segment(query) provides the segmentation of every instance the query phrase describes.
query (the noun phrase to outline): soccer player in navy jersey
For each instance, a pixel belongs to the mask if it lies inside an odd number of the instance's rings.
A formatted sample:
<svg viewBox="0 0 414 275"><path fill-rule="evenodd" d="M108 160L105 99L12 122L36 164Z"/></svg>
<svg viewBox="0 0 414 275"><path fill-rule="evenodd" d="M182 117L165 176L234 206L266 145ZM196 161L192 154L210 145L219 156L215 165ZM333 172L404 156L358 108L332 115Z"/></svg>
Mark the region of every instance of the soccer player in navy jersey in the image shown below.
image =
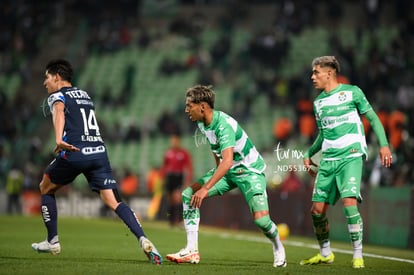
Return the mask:
<svg viewBox="0 0 414 275"><path fill-rule="evenodd" d="M61 250L58 236L57 223L57 209L55 195L56 191L73 181L79 174L83 173L88 181L90 189L98 193L105 204L121 218L138 240L141 247L149 259L153 264L162 264L162 257L151 241L147 239L136 215L128 205L121 201L117 188L116 180L114 178L104 143L95 114L94 104L87 92L72 86L73 69L69 62L61 59L49 61L46 67L44 84L49 95L48 104L51 112L55 135L56 146L54 150L58 155L46 168L40 184L42 217L47 230L47 240L32 244L32 248L38 252L50 253L54 255L59 254Z"/></svg>

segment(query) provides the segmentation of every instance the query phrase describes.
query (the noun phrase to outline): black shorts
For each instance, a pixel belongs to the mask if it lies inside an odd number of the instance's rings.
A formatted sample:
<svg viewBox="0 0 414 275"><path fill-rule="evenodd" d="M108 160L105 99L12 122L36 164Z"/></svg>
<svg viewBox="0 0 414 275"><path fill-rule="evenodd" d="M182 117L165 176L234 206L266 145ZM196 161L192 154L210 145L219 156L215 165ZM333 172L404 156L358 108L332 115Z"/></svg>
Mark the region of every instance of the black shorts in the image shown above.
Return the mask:
<svg viewBox="0 0 414 275"><path fill-rule="evenodd" d="M167 174L166 181L166 189L169 193L173 191L181 188L183 184L184 175L181 173L169 173L171 174Z"/></svg>
<svg viewBox="0 0 414 275"><path fill-rule="evenodd" d="M45 174L48 175L52 183L60 185L65 185L73 182L76 177L81 174L84 174L92 191L97 191L105 189L117 189L117 185L112 172L109 161L105 154L102 158L80 161L69 161L66 159L59 157L53 160L45 170Z"/></svg>

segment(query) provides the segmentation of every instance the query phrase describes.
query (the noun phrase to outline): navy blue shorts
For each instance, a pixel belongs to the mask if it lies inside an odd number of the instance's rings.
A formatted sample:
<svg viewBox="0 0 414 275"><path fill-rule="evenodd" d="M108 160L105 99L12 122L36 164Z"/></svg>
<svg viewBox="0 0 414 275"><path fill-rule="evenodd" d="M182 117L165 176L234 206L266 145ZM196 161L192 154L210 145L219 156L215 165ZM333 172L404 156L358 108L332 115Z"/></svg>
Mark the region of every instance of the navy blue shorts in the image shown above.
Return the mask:
<svg viewBox="0 0 414 275"><path fill-rule="evenodd" d="M55 158L44 171L49 177L52 183L60 185L65 185L73 182L76 177L81 174L84 174L88 182L90 189L97 192L104 189L117 189L117 185L112 172L108 158L104 157L96 159L81 161L70 161L60 157Z"/></svg>

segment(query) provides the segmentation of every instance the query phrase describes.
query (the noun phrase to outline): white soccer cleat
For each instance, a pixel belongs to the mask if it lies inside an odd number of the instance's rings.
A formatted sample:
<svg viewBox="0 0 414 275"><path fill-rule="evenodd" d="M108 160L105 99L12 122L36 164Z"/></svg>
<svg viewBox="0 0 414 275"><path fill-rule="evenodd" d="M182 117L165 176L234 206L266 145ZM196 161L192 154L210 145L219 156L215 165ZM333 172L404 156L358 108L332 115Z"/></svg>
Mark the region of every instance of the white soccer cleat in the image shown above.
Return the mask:
<svg viewBox="0 0 414 275"><path fill-rule="evenodd" d="M153 244L150 240L144 237L141 237L139 242L141 247L143 250L143 251L151 262L151 263L155 265L159 265L162 264L162 257Z"/></svg>
<svg viewBox="0 0 414 275"><path fill-rule="evenodd" d="M198 264L200 261L200 255L197 249L193 251L186 248L185 248L183 249L182 249L178 252L173 254L169 254L166 256L168 260L169 260L176 263L187 263Z"/></svg>
<svg viewBox="0 0 414 275"><path fill-rule="evenodd" d="M279 248L281 249L275 250L274 251L274 261L273 266L276 268L283 268L287 266L286 256L285 251L283 247Z"/></svg>
<svg viewBox="0 0 414 275"><path fill-rule="evenodd" d="M32 243L32 248L39 253L51 253L52 255L56 255L60 253L61 251L61 247L59 242L54 244L49 243L46 239L45 241L37 243Z"/></svg>

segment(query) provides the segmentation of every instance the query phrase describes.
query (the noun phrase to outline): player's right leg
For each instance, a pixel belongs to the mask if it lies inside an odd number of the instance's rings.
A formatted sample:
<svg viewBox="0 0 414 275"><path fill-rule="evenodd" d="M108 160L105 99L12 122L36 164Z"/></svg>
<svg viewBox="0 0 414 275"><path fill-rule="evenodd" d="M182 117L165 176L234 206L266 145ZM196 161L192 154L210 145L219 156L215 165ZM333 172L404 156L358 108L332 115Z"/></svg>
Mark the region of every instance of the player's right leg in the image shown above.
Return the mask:
<svg viewBox="0 0 414 275"><path fill-rule="evenodd" d="M283 245L280 239L277 228L276 224L271 220L268 213L261 217L254 220L254 222L258 228L260 228L266 237L271 241L273 248L274 259L273 266L276 268L283 268L287 266L286 253Z"/></svg>
<svg viewBox="0 0 414 275"><path fill-rule="evenodd" d="M326 215L329 204L333 205L339 198L339 193L337 189L331 186L336 184L336 164L331 161L326 161L322 160L319 165L317 177L312 198L312 202L311 215L315 236L319 244L320 250L318 254L307 259L302 260L299 264L303 265L328 264L334 261L335 257L331 250L329 235L329 222Z"/></svg>
<svg viewBox="0 0 414 275"><path fill-rule="evenodd" d="M329 230L329 224L328 220L326 216L327 204L319 202L314 202L312 208L312 216L311 214L315 235L318 241L320 248L320 252L316 255L307 259L302 260L300 263L302 265L330 264L334 261L335 257L330 247Z"/></svg>
<svg viewBox="0 0 414 275"><path fill-rule="evenodd" d="M264 234L271 242L273 247L274 260L273 265L276 268L283 268L287 266L286 255L284 247L280 239L277 228L277 225L270 219L268 207L267 196L264 194L257 194L251 198L248 202L249 207L253 213L254 223Z"/></svg>
<svg viewBox="0 0 414 275"><path fill-rule="evenodd" d="M353 257L352 264L353 268L364 268L364 262L362 252L363 228L363 221L357 206L358 202L362 202L362 198L360 194L360 186L362 175L362 170L363 162L362 158L356 158L343 161L344 165L342 167L340 172L338 172L341 177L340 180L340 188L339 188L343 202L344 207L344 211L347 221L349 234L353 249Z"/></svg>
<svg viewBox="0 0 414 275"><path fill-rule="evenodd" d="M245 198L253 217L255 224L272 243L274 257L273 266L276 268L283 268L287 266L286 255L284 247L279 236L276 224L270 219L269 210L266 188L267 183L264 174L259 174L246 172L246 175L240 178L236 177L232 179L233 182L237 182L240 189ZM251 190L255 190L257 193L252 196L249 195Z"/></svg>

